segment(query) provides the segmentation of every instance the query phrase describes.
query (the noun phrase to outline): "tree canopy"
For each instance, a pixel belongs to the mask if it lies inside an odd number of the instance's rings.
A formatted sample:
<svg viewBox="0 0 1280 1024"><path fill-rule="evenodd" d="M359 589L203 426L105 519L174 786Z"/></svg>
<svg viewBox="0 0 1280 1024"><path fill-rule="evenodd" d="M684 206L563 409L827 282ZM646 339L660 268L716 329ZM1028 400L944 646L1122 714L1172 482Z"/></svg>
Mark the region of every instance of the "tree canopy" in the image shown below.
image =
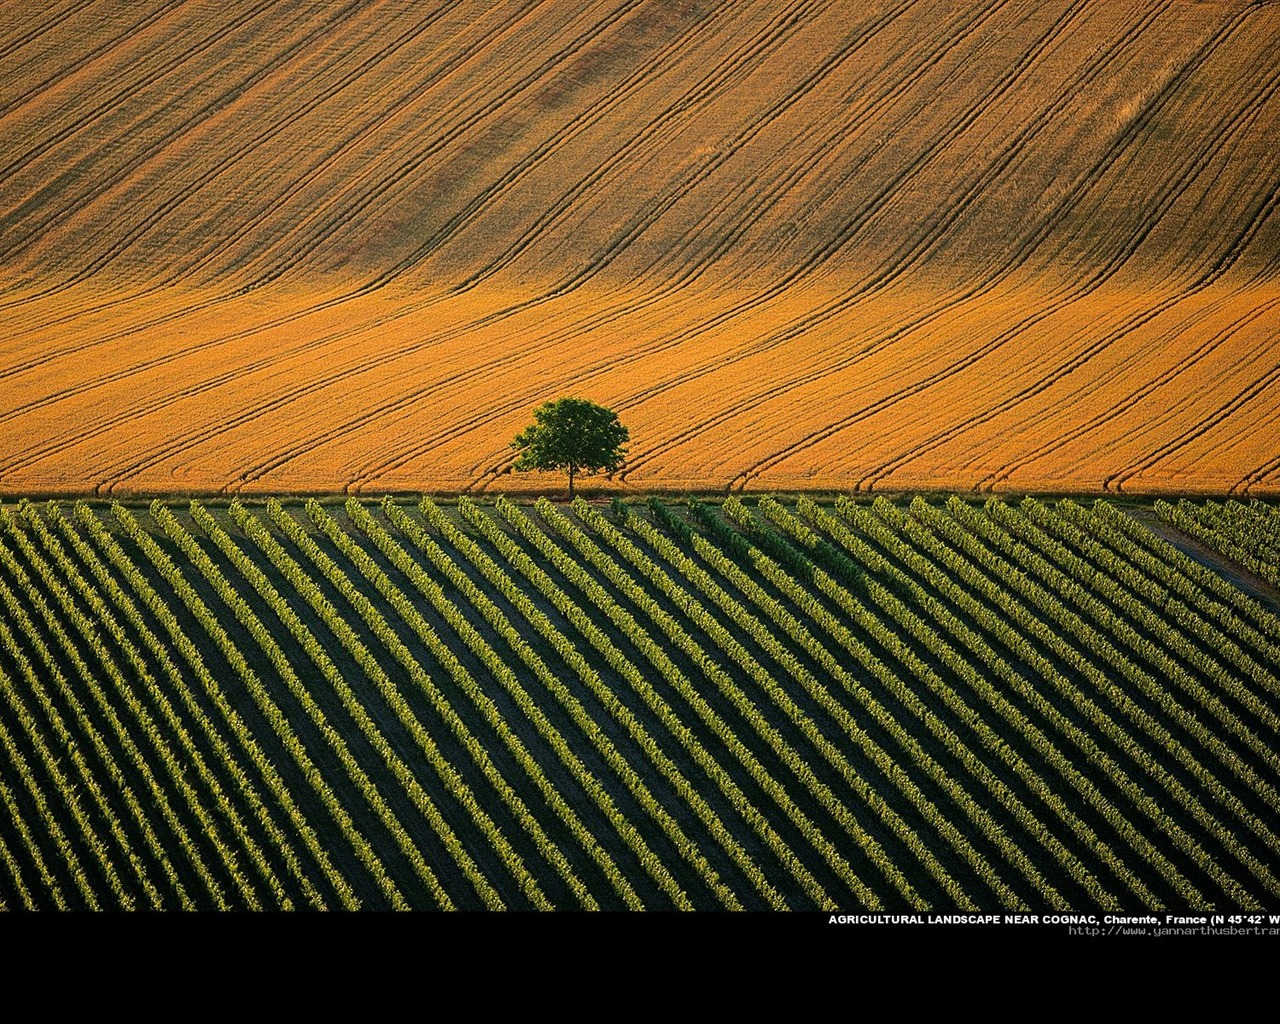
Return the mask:
<svg viewBox="0 0 1280 1024"><path fill-rule="evenodd" d="M567 471L569 479L569 496L573 497L575 476L579 473L616 472L623 464L629 432L619 421L614 411L585 399L566 397L544 403L534 410L534 423L522 430L511 443L520 452L514 470Z"/></svg>

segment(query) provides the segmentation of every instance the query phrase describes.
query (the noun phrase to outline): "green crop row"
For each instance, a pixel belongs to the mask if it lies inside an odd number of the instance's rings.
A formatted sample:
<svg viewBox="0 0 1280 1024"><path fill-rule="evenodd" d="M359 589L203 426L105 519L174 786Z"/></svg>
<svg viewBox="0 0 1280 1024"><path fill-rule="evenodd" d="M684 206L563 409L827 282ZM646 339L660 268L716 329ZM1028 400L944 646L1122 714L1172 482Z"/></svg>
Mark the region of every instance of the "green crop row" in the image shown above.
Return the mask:
<svg viewBox="0 0 1280 1024"><path fill-rule="evenodd" d="M107 824L109 832L135 874L151 908L163 909L164 899L150 878L145 864L137 852L61 713L7 623L0 619L0 644L17 664L31 694L60 743L78 778ZM109 856L82 812L74 788L65 778L28 709L8 675L0 675L0 687L7 705L18 719L30 745L34 749L103 871L122 909L132 909L137 905L133 895L126 891ZM107 771L127 801L136 822L149 824L113 759Z"/></svg>
<svg viewBox="0 0 1280 1024"><path fill-rule="evenodd" d="M19 862L2 835L0 835L0 860L4 865L21 902L22 908L28 911L38 910L38 905L23 877ZM15 832L25 840L26 832L25 822L15 822ZM6 791L5 795L0 795L0 803L7 804L11 797ZM6 905L3 909L9 909Z"/></svg>
<svg viewBox="0 0 1280 1024"><path fill-rule="evenodd" d="M715 784L737 813L746 821L817 906L828 910L838 907L770 823L664 699L608 637L579 618L585 636L612 667L633 687L656 717ZM695 708L706 705L648 634L575 559L569 556L512 504L500 500L496 507L519 535L553 564L557 571L608 617L625 636ZM495 547L511 540L471 502L459 504L460 511ZM757 889L768 892L763 874L753 873ZM878 899L868 890L864 893L872 905L878 906ZM733 734L721 723L725 733Z"/></svg>
<svg viewBox="0 0 1280 1024"><path fill-rule="evenodd" d="M580 557L597 569L626 600L656 626L675 648L685 654L767 744L776 756L835 818L861 848L877 861L872 839L822 783L817 780L808 764L790 747L719 665L642 587L544 498L535 506L544 520L571 544ZM713 734L863 904L878 909L883 905L878 894L857 877L838 847L827 838L724 719L711 706L691 680L618 603L592 580L592 585L605 595L607 603L596 602L684 699ZM527 540L543 535L515 506L500 500L497 508ZM576 561L571 563L585 583L589 576ZM913 891L903 894L912 902L920 900Z"/></svg>
<svg viewBox="0 0 1280 1024"><path fill-rule="evenodd" d="M218 766L233 782L252 810L276 850L290 858L290 848L242 767L230 751L224 738L192 695L185 680L165 648L105 566L54 504L50 502L46 515L117 608L164 674L169 691L178 696L184 708L214 752ZM271 891L279 908L285 910L293 909L293 904L275 870L222 789L217 777L188 739L185 744L203 780L215 795L221 812L248 853L256 871ZM95 599L99 618L106 622L119 645L130 651L130 659L139 675L147 679L153 700L161 706L167 719L176 730L182 728L168 698L152 679L131 641L106 607ZM27 514L48 550L54 550L53 541L33 509ZM59 561L68 559L64 551Z"/></svg>
<svg viewBox="0 0 1280 1024"><path fill-rule="evenodd" d="M968 688L1033 749L1044 765L1058 774L1142 856L1160 867L1176 885L1186 881L998 686L988 678L988 671L1015 693L1028 691L1027 680L976 630L949 609L939 597L968 598L930 558L927 543L905 541L885 523L870 514L861 520L869 536L920 578L920 583L849 529L842 521L805 500L796 507L806 520L839 546L839 551L826 542L816 555L835 561L851 556L864 570L868 597ZM914 674L954 717L973 733L985 751L1005 763L1016 776L1145 906L1160 910L1161 902L1098 834L1068 807L1055 788L974 708L933 669L908 657ZM891 682L890 688L980 779L987 770L947 726L936 718L916 695ZM1067 870L1104 905L1119 902L1066 859ZM948 636L977 657L985 672L956 650ZM895 590L913 602L937 627L912 612ZM1187 886L1183 895L1200 895ZM883 633L884 626L876 626L872 635Z"/></svg>
<svg viewBox="0 0 1280 1024"><path fill-rule="evenodd" d="M560 792L484 690L445 641L427 623L411 599L395 585L370 556L360 548L317 503L309 502L306 510L314 522L388 602L453 679L509 751L539 793L598 867L629 909L644 909L631 883ZM429 575L374 520L363 506L353 499L347 504L348 517L436 610L508 694L624 840L655 879L666 878L675 884L657 857L613 803L608 794L529 695L518 678ZM598 909L598 903L573 871L566 857L553 843L540 841L540 848L571 887L584 909Z"/></svg>
<svg viewBox="0 0 1280 1024"><path fill-rule="evenodd" d="M892 652L926 688L940 698L944 706L973 732L985 750L999 758L1061 821L1148 906L1155 902L1154 897L1082 820L1069 809L1055 791L939 674L918 658L876 618L857 605L859 622L882 647ZM876 675L996 799L1001 807L1047 850L1069 875L1103 906L1120 905L1083 864L956 734L899 681L887 679L882 665ZM879 580L895 578L891 566L868 548L861 548L862 566L877 566L876 578L859 568L868 597L933 656L1020 730L1030 726L976 668L953 648L940 633L912 611ZM861 545L841 523L810 503L797 508L853 554ZM1033 729L1028 742L1083 793L1095 795L1058 751ZM924 603L942 628L980 648L964 626L927 595ZM815 558L836 568L847 558L811 532L806 544ZM763 505L762 510L798 540L804 527L778 505ZM832 580L819 577L820 590L846 598ZM909 591L913 584L903 575L895 581ZM826 630L839 636L839 623L832 622ZM923 557L906 547L906 553L923 562ZM998 672L1008 668L991 659ZM819 619L830 617L819 605Z"/></svg>
<svg viewBox="0 0 1280 1024"><path fill-rule="evenodd" d="M368 677L424 755L445 788L466 811L472 823L490 844L530 903L539 910L555 909L518 853L482 806L457 768L453 766L370 651L305 573L243 508L233 505L232 515L321 618ZM370 600L356 589L341 567L326 555L277 502L268 502L268 514L276 525L338 591L410 677L475 762L516 819L544 853L552 844L540 825L441 692ZM457 862L485 903L502 902L495 889L471 874L479 868L468 857ZM462 851L455 834L447 843L456 860ZM571 872L570 887L581 884Z"/></svg>
<svg viewBox="0 0 1280 1024"><path fill-rule="evenodd" d="M223 686L216 681L197 648L181 626L169 603L151 586L146 577L85 503L75 505L75 516L107 560L169 636L170 641L189 666L205 694L227 726L324 875L332 883L345 909L355 909L359 906L347 881L335 870L313 827L308 823L272 761L266 756L240 715L231 706ZM223 650L236 650L194 591L152 539L137 531L134 537L149 560L199 622L217 628L210 636ZM275 828L264 806L258 813L281 853L312 907L323 910L327 905L282 832ZM231 664L261 707L270 708L270 703L256 677L239 675L245 666L242 656ZM198 707L194 693L181 681L175 687L189 709ZM133 604L121 590L116 602L127 609ZM134 606L132 614L137 622L142 618ZM216 737L218 729L210 724L210 733ZM243 777L242 789L248 786L248 778ZM241 778L240 773L232 770L233 777Z"/></svg>
<svg viewBox="0 0 1280 1024"><path fill-rule="evenodd" d="M135 519L123 506L114 505L112 510L117 522L172 588L230 664L278 738L329 813L341 833L393 907L408 910L408 905L394 886L367 838L363 836L311 757L286 716L220 622L155 541L142 530ZM294 672L254 613L218 568L166 508L157 503L152 512L189 561L253 638L277 656L272 661L283 679L301 689ZM349 907L359 903L351 887L335 870L328 875ZM335 731L325 729L327 723L320 714L317 726L328 741L340 740ZM353 780L366 796L369 791Z"/></svg>
<svg viewBox="0 0 1280 1024"><path fill-rule="evenodd" d="M343 732L330 722L271 633L168 510L157 505L152 513L171 537L186 548L186 552L253 637L291 693L341 763L348 778L365 799L367 805L392 838L423 884L443 910L454 906L409 830L405 827L380 789L355 757ZM260 596L333 688L342 706L419 810L448 844L452 836L455 850L461 847L402 759L398 757L347 683L339 676L328 653L260 568L237 545L213 520L200 516L193 501L192 516L241 576ZM393 909L406 909L410 906L368 840L360 835L357 850ZM241 522L253 541L258 538Z"/></svg>
<svg viewBox="0 0 1280 1024"><path fill-rule="evenodd" d="M798 588L793 585L792 572L802 574L889 654L916 676L936 685L940 682L904 641L850 593L844 585L756 521L738 500L726 501L725 515L762 548L737 542L742 553L767 580L794 599L802 599ZM1113 902L1082 865L1034 816L1001 780L983 764L934 716L919 714L920 704L914 695L906 701L913 705L922 721L1027 830L1055 854L1068 871L1096 894L1103 906ZM922 746L914 751L916 759L942 787L954 804L968 817L1014 869L1023 875L1049 905L1067 907L1067 903L1005 830L962 786L939 767L931 769ZM818 597L809 593L798 606L813 620L824 624L829 635L836 636L877 679L903 700L907 688L868 649L830 618ZM700 525L726 544L730 542L727 525L699 509L697 515ZM894 734L910 750L915 742L899 725ZM801 537L809 532L801 523L792 524ZM885 712L882 723L887 726L893 718ZM990 867L984 873L979 866L979 872L989 879ZM765 512L776 507L766 503Z"/></svg>
<svg viewBox="0 0 1280 1024"><path fill-rule="evenodd" d="M132 678L140 682L143 690L160 713L170 735L176 737L183 762L194 766L197 777L212 797L219 814L225 819L235 844L248 855L257 870L275 893L283 896L283 890L261 851L188 732L164 689L158 684L127 633L116 619L97 590L85 579L77 565L31 506L25 503L19 508L64 580L68 581L92 613L92 622L100 626L124 654L132 671ZM188 802L193 806L204 835L212 843L247 909L262 909L263 905L254 887L241 871L236 851L222 837L213 819L190 787L184 787ZM139 725L167 750L161 731L145 712L135 716ZM101 656L121 686L128 686L122 674L105 653ZM131 709L142 706L135 700L125 701ZM169 755L177 763L177 751Z"/></svg>
<svg viewBox="0 0 1280 1024"><path fill-rule="evenodd" d="M226 907L221 890L177 815L147 760L128 731L98 679L44 597L39 587L21 566L8 546L0 542L0 561L17 583L75 669L77 677L88 691L98 712L105 721L128 762L143 782L152 807L156 809L219 906ZM42 641L38 641L35 626L6 586L4 599L24 639L33 644L60 690L60 696L65 706L72 708L81 729L89 738L103 765L119 786L125 779L124 773L100 732L92 726L88 713L79 702L61 671L53 672L54 659ZM146 844L164 872L183 909L197 909L194 899L189 895L156 832L151 826L139 800L130 793L125 796L143 833ZM64 609L69 602L69 596L59 583L56 592ZM180 767L171 756L165 765L170 772L182 776ZM6 521L10 534L16 538L21 534L10 519Z"/></svg>
<svg viewBox="0 0 1280 1024"><path fill-rule="evenodd" d="M15 770L32 799L35 809L63 859L84 900L84 905L90 909L98 909L100 905L94 891L65 835L49 810L43 789L33 777L25 759L17 749L7 729L0 721L0 746L6 755L6 764ZM56 908L60 910L69 910L70 906L57 879L44 856L36 837L23 816L16 798L4 781L0 779L0 798L16 831L22 840L25 851L32 860Z"/></svg>
<svg viewBox="0 0 1280 1024"><path fill-rule="evenodd" d="M718 584L687 554L638 516L628 514L625 525L710 600L786 671L843 731L936 830L978 870L979 876L1010 906L1022 905L987 863L911 779L898 762L863 730L851 715L775 636L773 630ZM775 625L810 654L837 683L856 695L864 695L863 687L791 616L766 595L717 548L687 528L681 530L670 511L654 498L650 504L659 520L710 565L767 613ZM959 908L974 908L975 903L909 825L886 802L876 789L845 764L836 765L846 782L913 854ZM599 533L605 531L596 513L580 509ZM924 753L916 746L908 746L911 756ZM878 723L885 724L873 708L868 708Z"/></svg>
<svg viewBox="0 0 1280 1024"><path fill-rule="evenodd" d="M1191 535L1273 585L1280 586L1280 565L1267 561L1255 547L1252 535L1243 525L1240 518L1225 515L1221 506L1210 501L1199 507L1183 498L1175 507L1164 500L1156 501L1156 512L1163 520Z"/></svg>
<svg viewBox="0 0 1280 1024"><path fill-rule="evenodd" d="M1126 754L1130 760L1191 813L1197 824L1240 848L1227 832L1165 767L1161 758L1143 748L1034 645L1033 639L1100 690L1113 692L1118 703L1133 702L1065 638L1062 633L1075 618L1052 593L988 548L979 537L991 531L991 521L957 500L948 503L949 517L923 503L913 504L912 513L953 546L943 556L963 587L989 603L978 621L982 628L1002 637L1002 642L1068 702L1091 727ZM1166 809L1138 786L1087 730L1073 722L1034 690L1026 694L1040 712L1143 813L1241 906L1256 906L1257 900L1234 879L1167 813ZM1022 594L1048 617L1048 623L1034 615L1015 595ZM957 555L960 550L975 561Z"/></svg>
<svg viewBox="0 0 1280 1024"><path fill-rule="evenodd" d="M1173 733L1062 636L1062 630L1079 639L1086 651L1098 653L1187 733L1206 742L1215 738L1191 715L1113 647L1109 641L1063 604L1060 594L1088 600L1071 579L1000 526L1016 527L1016 519L1002 503L989 501L987 515L981 517L966 509L974 529L1004 554L1015 559L1039 581L1026 592L1060 629L1049 631L1055 653L1081 675L1160 752L1179 764L1208 794L1272 846L1276 841L1268 826L1209 771ZM1216 838L1271 891L1280 893L1280 886L1268 867L1251 854L1163 764L1164 758L1142 751L1140 763L1188 810L1199 825ZM1111 736L1122 735L1119 725L1104 715ZM1141 751L1139 743L1123 732L1131 753ZM1229 751L1219 756L1228 763L1234 760Z"/></svg>
<svg viewBox="0 0 1280 1024"><path fill-rule="evenodd" d="M673 788L774 909L786 909L784 901L703 798L637 718L533 600L476 543L459 531L437 507L424 499L420 509L428 522L548 641L586 689L637 744L651 764ZM677 821L652 794L643 779L568 687L558 681L525 643L515 642L513 647L534 670L632 794L721 903L727 909L741 909L741 904ZM462 512L520 574L576 628L639 693L648 685L632 664L604 636L581 609L518 546L471 503L459 504ZM387 506L393 522L461 589L466 575L447 568L445 555L398 507ZM519 639L499 609L474 587L462 590L491 622L497 622L508 643ZM660 883L679 907L692 909L686 895L670 891L675 880Z"/></svg>
<svg viewBox="0 0 1280 1024"><path fill-rule="evenodd" d="M1161 680L1170 680L1275 772L1280 772L1280 757L1183 666L1184 662L1201 671L1228 690L1233 688L1231 677L1212 659L1134 597L1116 579L1124 570L1114 559L1106 570L1096 568L1068 549L1060 538L1050 534L1057 520L1044 506L1030 500L1024 503L1025 519L1006 506L996 506L995 518L1013 535L1051 561L1053 570L1048 580L1110 635L1122 641L1160 673ZM1273 811L1280 810L1280 795L1197 717L1177 702L1159 682L1109 645L1103 654L1116 656L1111 664L1234 774L1243 780ZM1163 652L1155 643L1139 635L1133 624L1142 626L1170 646L1178 660ZM1056 532L1083 543L1083 538L1071 537L1069 524L1059 524Z"/></svg>
<svg viewBox="0 0 1280 1024"><path fill-rule="evenodd" d="M1099 501L1091 511L1066 499L1055 506L1060 518L1076 526L1081 548L1095 553L1095 565L1109 557L1122 573L1134 591L1142 595L1150 607L1168 616L1200 642L1205 652L1222 655L1236 671L1224 673L1223 689L1270 729L1280 732L1280 717L1242 682L1246 679L1273 696L1280 693L1280 648L1209 592L1170 557L1157 557L1103 511L1111 506ZM1165 639L1175 642L1176 631L1169 629Z"/></svg>
<svg viewBox="0 0 1280 1024"><path fill-rule="evenodd" d="M814 722L756 660L703 606L695 595L675 582L672 577L580 499L573 505L576 513L612 550L632 565L677 607L704 635L738 665L799 730L812 747L831 765L849 787L890 826L909 831L906 825L858 774L838 746L825 737ZM909 904L922 909L926 905L906 876L829 787L817 778L802 752L785 740L774 726L759 712L744 691L708 659L704 669L737 709L826 810ZM918 855L923 851L925 864L944 889L955 888L954 881L912 832L905 842ZM694 641L683 642L669 630L671 619L660 619L660 627L693 657ZM638 590L632 582L622 588L634 602ZM643 606L653 618L656 604ZM621 571L611 579L626 579ZM538 506L545 518L548 509ZM563 534L566 528L554 522Z"/></svg>

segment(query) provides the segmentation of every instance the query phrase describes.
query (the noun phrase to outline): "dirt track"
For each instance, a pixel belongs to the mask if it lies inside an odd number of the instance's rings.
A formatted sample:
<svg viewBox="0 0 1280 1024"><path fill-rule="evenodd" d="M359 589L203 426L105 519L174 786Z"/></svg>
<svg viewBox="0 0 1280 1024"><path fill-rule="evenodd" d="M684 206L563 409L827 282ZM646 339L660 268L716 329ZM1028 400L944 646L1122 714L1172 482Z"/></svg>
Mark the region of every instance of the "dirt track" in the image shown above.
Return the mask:
<svg viewBox="0 0 1280 1024"><path fill-rule="evenodd" d="M633 432L627 487L884 488L1279 492L1280 329L1280 5L1243 2L886 2L857 6L814 0L724 3L554 0L495 3L65 2L0 8L0 492L517 490L546 482L506 476L509 440L539 401L572 392L614 405Z"/></svg>

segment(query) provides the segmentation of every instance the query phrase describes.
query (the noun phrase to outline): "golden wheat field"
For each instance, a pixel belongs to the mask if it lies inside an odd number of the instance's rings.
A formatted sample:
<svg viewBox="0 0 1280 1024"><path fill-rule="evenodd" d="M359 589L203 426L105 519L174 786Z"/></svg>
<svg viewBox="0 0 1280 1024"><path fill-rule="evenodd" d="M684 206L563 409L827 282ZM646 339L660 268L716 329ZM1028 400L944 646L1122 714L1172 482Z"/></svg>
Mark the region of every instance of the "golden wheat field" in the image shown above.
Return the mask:
<svg viewBox="0 0 1280 1024"><path fill-rule="evenodd" d="M0 22L0 493L518 491L551 481L509 475L509 440L540 401L572 393L614 406L633 435L628 466L610 485L641 490L711 488L1280 493L1280 3L1214 0L351 0L5 0Z"/></svg>

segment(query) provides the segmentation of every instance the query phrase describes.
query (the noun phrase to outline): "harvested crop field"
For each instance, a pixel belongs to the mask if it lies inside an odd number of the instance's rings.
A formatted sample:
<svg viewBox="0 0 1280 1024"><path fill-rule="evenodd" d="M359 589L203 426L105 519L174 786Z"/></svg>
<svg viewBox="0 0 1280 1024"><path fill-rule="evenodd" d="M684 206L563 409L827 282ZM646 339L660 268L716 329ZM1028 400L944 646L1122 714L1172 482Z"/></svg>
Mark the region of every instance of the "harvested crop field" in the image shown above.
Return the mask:
<svg viewBox="0 0 1280 1024"><path fill-rule="evenodd" d="M1280 280L1280 4L1236 0L788 2L781 0L509 0L493 3L66 0L0 6L0 487L5 494L518 490L547 482L509 476L509 439L541 400L576 393L616 408L633 434L629 465L611 485L627 489L911 489L1276 493L1280 466Z"/></svg>

